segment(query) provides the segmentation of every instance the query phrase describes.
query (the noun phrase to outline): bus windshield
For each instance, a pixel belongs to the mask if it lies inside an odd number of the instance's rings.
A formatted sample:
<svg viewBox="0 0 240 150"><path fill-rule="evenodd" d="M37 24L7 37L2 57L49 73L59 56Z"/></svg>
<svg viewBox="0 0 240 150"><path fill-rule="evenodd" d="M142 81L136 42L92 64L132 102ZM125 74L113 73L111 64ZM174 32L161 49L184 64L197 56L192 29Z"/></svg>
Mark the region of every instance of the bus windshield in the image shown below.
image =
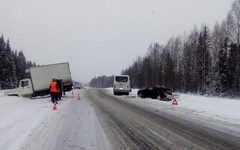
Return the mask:
<svg viewBox="0 0 240 150"><path fill-rule="evenodd" d="M116 82L128 82L128 77L118 76L116 76Z"/></svg>

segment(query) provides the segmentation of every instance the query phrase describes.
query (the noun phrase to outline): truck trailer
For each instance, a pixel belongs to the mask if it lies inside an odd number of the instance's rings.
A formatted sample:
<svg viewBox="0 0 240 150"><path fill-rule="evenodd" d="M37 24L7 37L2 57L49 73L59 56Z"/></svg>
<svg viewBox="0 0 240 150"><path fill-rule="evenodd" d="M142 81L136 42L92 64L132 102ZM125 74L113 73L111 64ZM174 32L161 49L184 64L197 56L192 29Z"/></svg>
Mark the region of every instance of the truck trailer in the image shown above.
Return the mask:
<svg viewBox="0 0 240 150"><path fill-rule="evenodd" d="M19 85L20 86L16 89L11 90L4 93L5 95L14 96L29 97L42 96L50 94L50 84L53 78L54 79L62 79L63 88L64 92L66 92L72 90L72 82L70 70L68 61L64 63L60 63L56 64L46 65L35 67L33 67L29 68L28 72L30 73L30 78L20 80Z"/></svg>

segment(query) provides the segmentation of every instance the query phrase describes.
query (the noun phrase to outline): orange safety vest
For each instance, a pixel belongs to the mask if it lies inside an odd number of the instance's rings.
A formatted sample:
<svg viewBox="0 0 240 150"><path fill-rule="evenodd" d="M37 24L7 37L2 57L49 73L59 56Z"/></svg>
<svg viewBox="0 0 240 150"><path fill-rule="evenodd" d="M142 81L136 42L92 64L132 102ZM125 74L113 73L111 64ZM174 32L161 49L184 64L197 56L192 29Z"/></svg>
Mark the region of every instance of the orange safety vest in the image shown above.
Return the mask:
<svg viewBox="0 0 240 150"><path fill-rule="evenodd" d="M52 81L50 85L50 91L53 92L59 92L61 90L58 90L56 86L57 84L57 82L56 81Z"/></svg>

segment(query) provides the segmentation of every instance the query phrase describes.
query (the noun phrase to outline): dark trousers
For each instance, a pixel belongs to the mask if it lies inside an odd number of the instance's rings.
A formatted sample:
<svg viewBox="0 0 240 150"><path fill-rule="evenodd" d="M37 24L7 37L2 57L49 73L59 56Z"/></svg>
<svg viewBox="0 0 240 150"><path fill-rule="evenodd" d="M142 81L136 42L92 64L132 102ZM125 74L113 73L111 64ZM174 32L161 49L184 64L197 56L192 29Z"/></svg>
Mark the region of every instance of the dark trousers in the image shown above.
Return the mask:
<svg viewBox="0 0 240 150"><path fill-rule="evenodd" d="M62 91L61 90L58 94L59 98L60 101L62 96Z"/></svg>
<svg viewBox="0 0 240 150"><path fill-rule="evenodd" d="M55 100L57 103L58 99L58 93L56 92L51 92L51 100L54 104Z"/></svg>

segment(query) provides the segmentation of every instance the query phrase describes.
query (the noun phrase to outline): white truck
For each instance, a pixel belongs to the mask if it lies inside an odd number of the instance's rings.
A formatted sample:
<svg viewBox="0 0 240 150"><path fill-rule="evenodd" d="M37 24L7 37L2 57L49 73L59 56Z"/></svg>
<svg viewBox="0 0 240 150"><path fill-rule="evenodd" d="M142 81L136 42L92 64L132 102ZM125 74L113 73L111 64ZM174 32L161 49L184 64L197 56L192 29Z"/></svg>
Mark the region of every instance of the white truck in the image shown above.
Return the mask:
<svg viewBox="0 0 240 150"><path fill-rule="evenodd" d="M28 79L24 79L20 80L19 84L19 88L4 92L5 95L14 96L29 97L42 96L50 94L50 84L53 78L58 79L62 79L64 93L65 92L72 90L72 82L71 75L68 62L64 62L66 63L61 63L48 65L44 65L42 66L29 68L30 78Z"/></svg>
<svg viewBox="0 0 240 150"><path fill-rule="evenodd" d="M129 92L131 92L131 88L130 83L131 83L130 81L130 77L127 75L116 75L118 76L114 76L113 87L113 89L114 95L125 94L125 95L129 95Z"/></svg>

